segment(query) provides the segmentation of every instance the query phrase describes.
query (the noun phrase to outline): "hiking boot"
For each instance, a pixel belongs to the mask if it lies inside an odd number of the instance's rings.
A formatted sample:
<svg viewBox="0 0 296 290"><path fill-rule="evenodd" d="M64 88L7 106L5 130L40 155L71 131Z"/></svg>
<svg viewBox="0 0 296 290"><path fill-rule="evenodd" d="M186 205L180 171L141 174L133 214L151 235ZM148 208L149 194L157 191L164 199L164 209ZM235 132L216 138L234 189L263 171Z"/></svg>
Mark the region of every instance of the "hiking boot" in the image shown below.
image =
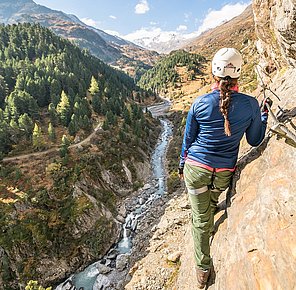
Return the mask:
<svg viewBox="0 0 296 290"><path fill-rule="evenodd" d="M197 286L199 289L203 289L206 285L210 274L210 269L205 270L198 268L196 268L197 281L197 283L198 281Z"/></svg>

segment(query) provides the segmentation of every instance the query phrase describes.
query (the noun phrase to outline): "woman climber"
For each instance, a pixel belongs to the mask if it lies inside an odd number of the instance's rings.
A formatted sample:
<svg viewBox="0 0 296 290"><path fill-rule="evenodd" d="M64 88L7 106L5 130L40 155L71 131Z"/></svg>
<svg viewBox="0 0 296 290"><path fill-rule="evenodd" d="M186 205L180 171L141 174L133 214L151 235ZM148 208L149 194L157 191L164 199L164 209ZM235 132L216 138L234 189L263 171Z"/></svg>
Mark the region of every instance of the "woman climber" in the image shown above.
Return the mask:
<svg viewBox="0 0 296 290"><path fill-rule="evenodd" d="M222 48L215 55L212 61L212 73L215 81L211 92L197 98L192 105L188 113L185 130L179 167L179 175L184 181L188 191L192 214L192 232L194 243L194 253L195 257L198 288L203 289L208 281L212 264L209 241L214 225L214 214L216 210L220 193L229 186L237 161L240 142L245 132L247 141L252 146L256 146L261 143L265 135L268 112L265 104L261 112L256 98L238 92L238 79L241 73L242 56L235 48Z"/></svg>

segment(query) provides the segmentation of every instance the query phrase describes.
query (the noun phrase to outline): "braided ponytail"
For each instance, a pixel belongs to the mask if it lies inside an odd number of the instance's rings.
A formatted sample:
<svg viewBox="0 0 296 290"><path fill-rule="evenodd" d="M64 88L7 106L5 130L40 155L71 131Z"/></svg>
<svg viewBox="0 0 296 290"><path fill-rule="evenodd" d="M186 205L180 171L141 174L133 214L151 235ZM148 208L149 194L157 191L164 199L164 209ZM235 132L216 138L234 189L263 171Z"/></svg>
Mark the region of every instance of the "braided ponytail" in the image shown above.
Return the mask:
<svg viewBox="0 0 296 290"><path fill-rule="evenodd" d="M237 83L237 79L233 79L229 77L222 78L214 76L215 80L219 83L220 95L219 107L222 114L224 118L224 129L225 135L230 136L231 136L231 132L230 123L228 117L228 112L231 100L231 88L235 86Z"/></svg>

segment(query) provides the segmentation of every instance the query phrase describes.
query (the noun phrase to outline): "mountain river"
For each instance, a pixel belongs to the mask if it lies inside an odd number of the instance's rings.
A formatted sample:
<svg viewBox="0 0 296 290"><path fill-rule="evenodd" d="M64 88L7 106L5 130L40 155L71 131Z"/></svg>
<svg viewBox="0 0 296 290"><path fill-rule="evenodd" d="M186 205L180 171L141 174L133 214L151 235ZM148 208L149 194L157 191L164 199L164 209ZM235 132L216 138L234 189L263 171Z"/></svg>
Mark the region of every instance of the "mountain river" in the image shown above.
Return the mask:
<svg viewBox="0 0 296 290"><path fill-rule="evenodd" d="M145 213L166 195L165 160L166 151L168 146L169 140L172 135L172 126L169 120L163 116L170 106L169 101L164 101L163 103L152 106L148 108L154 117L159 118L162 126L162 131L157 144L151 158L152 175L149 183L145 184L133 201L133 206L129 207L125 220L122 226L122 236L118 243L100 260L90 265L82 272L72 275L64 282L55 288L57 290L84 290L123 289L124 285L128 279L128 272L129 270L128 261L133 249L133 240L135 236L138 223L141 219L145 219Z"/></svg>

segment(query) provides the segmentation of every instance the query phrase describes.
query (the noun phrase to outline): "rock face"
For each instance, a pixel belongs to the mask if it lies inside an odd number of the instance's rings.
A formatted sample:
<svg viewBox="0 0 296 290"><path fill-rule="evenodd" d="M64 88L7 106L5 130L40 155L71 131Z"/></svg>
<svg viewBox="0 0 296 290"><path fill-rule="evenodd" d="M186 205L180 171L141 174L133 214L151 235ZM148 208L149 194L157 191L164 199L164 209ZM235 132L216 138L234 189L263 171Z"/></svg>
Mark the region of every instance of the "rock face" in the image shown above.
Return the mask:
<svg viewBox="0 0 296 290"><path fill-rule="evenodd" d="M236 179L234 194L229 207L217 214L215 221L217 232L212 241L211 250L213 258L215 274L211 276L210 282L207 289L296 289L296 223L295 210L296 198L295 194L296 182L296 173L295 169L296 151L292 141L281 136L269 130L265 142L250 153L242 160L247 160L240 174ZM257 45L263 70L262 77L271 90L281 98L280 102L269 90L266 94L274 100L273 112L277 114L279 120L290 130L295 133L296 97L295 92L296 73L295 42L295 12L296 5L295 1L265 1L254 0L253 5L256 29L258 40ZM166 289L181 289L194 290L196 283L194 268L193 247L189 219L188 226L183 230L184 236L182 240L175 239L175 250L180 249L182 253L180 266L174 266L176 271L168 278L156 273L156 269L150 266L152 257L158 254L159 265L165 268L161 262L161 244L166 245L169 238L168 232L159 238L159 246L151 249L149 254L139 263L132 280L128 285L127 289L147 289L143 283L145 273L150 277L156 275ZM175 216L181 215L182 209L175 206L176 210ZM269 121L269 127L274 128L274 123L270 116ZM156 284L149 285L150 289L158 289ZM278 113L278 105L282 109L282 113ZM226 200L225 194L220 201ZM181 203L181 198L175 202Z"/></svg>
<svg viewBox="0 0 296 290"><path fill-rule="evenodd" d="M296 16L295 1L291 0L266 1L258 0L253 0L253 8L256 27L256 32L259 39L258 43L261 50L258 52L263 56L263 60L279 69L287 65L296 66L296 47L295 42L296 32Z"/></svg>

